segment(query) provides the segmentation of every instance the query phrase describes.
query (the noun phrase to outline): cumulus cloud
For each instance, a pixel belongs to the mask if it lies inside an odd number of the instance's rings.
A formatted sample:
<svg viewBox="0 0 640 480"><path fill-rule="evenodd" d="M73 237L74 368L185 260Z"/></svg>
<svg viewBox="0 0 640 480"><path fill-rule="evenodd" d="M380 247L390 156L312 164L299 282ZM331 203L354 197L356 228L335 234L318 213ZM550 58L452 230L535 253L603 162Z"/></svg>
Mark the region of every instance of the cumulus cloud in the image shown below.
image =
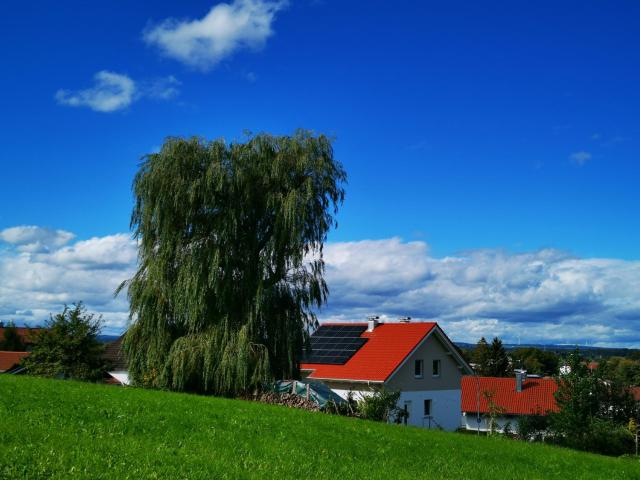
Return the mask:
<svg viewBox="0 0 640 480"><path fill-rule="evenodd" d="M136 92L136 85L133 79L125 75L104 70L94 74L94 86L90 88L73 92L68 90L61 89L56 92L55 97L59 104L74 107L87 107L95 111L102 112L111 112L127 108L134 100Z"/></svg>
<svg viewBox="0 0 640 480"><path fill-rule="evenodd" d="M41 237L34 235L29 239L12 234L13 228L2 231L2 239L14 247L0 251L0 320L14 320L17 324L40 325L48 318L49 314L61 311L63 305L79 301L84 301L89 310L102 314L105 322L105 333L118 333L126 324L128 316L128 306L126 298L121 295L114 299L114 291L122 281L133 276L137 254L137 245L127 234L112 235L85 240L66 245L70 241L68 231L49 244L49 249L27 249L21 248L31 243L19 243L14 239L23 242L36 238L38 242Z"/></svg>
<svg viewBox="0 0 640 480"><path fill-rule="evenodd" d="M378 314L388 321L408 315L415 319L438 321L454 341L476 342L480 336L499 336L508 342L570 343L640 347L640 297L636 294L640 281L640 261L594 258L577 258L561 251L548 249L533 252L513 253L500 250L472 250L459 255L441 258L431 256L426 242L404 242L398 238L325 244L326 277L330 290L329 303L318 313L321 321L337 320L362 321L367 315ZM72 242L72 233L35 227L14 227L0 232L6 247L0 250L0 319L32 324L42 323L50 313L59 311L63 304L83 300L92 311L103 313L108 332L117 333L126 325L128 306L125 296L112 297L116 287L135 272L138 245L125 233Z"/></svg>
<svg viewBox="0 0 640 480"><path fill-rule="evenodd" d="M66 244L74 238L74 234L63 230L54 230L37 226L17 226L0 230L0 241L16 246L17 250L21 252L29 252L33 253L50 251Z"/></svg>
<svg viewBox="0 0 640 480"><path fill-rule="evenodd" d="M522 253L511 253L499 250L475 250L455 257L435 258L428 255L427 245L422 242L403 242L397 239L331 244L326 245L327 279L331 292L328 306L321 312L320 318L336 320L362 320L369 314L380 314L389 321L408 314L416 319L438 320L455 340L475 342L481 335L490 336L499 335L510 341L577 343L589 342L604 345L640 345L640 334L635 333L640 325L640 300L636 292L640 279L640 262L606 259L581 259L553 249Z"/></svg>
<svg viewBox="0 0 640 480"><path fill-rule="evenodd" d="M75 107L86 107L98 112L109 113L128 108L133 103L143 97L165 100L173 98L179 94L179 87L181 83L173 76L163 77L141 82L137 82L126 75L104 70L94 74L94 86L85 90L72 91L61 89L56 92L55 99L61 105Z"/></svg>
<svg viewBox="0 0 640 480"><path fill-rule="evenodd" d="M586 151L579 151L572 153L569 157L571 161L580 166L582 166L592 158L592 154Z"/></svg>
<svg viewBox="0 0 640 480"><path fill-rule="evenodd" d="M143 38L147 44L158 48L163 55L205 71L210 69L240 49L258 49L263 47L269 37L273 34L272 25L277 13L287 4L283 1L255 0L235 0L232 4L222 3L215 5L202 19L182 20L170 18L144 31Z"/></svg>

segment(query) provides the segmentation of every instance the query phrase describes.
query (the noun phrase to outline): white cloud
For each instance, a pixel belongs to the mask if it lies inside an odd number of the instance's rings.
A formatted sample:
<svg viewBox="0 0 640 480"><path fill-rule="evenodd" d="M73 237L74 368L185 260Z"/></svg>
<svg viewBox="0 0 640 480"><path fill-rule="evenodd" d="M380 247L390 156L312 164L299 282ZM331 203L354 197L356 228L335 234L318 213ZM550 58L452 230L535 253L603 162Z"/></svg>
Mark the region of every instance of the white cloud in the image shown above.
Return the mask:
<svg viewBox="0 0 640 480"><path fill-rule="evenodd" d="M55 95L56 100L62 105L77 107L88 107L95 111L102 112L111 112L127 108L134 100L136 92L136 85L133 79L125 75L103 70L94 75L95 85L90 88L73 92L66 90L58 90Z"/></svg>
<svg viewBox="0 0 640 480"><path fill-rule="evenodd" d="M586 151L579 151L571 154L569 158L573 162L580 166L584 165L585 163L589 161L592 157L591 153L590 153Z"/></svg>
<svg viewBox="0 0 640 480"><path fill-rule="evenodd" d="M640 297L636 294L640 281L640 261L592 258L581 259L553 249L521 253L511 253L499 250L473 250L460 255L442 258L430 257L428 245L423 242L404 242L397 238L393 239L332 243L325 245L326 277L330 290L329 304L318 313L321 320L362 320L369 314L379 314L388 321L407 315L415 319L438 320L453 340L475 342L481 336L501 336L508 342L575 343L640 347ZM35 227L14 227L0 232L0 237L8 246L0 251L0 319L32 324L42 323L50 313L59 311L63 304L83 300L92 311L103 314L109 331L115 333L126 325L128 306L125 295L113 297L116 286L134 274L137 256L136 242L126 233L72 242L72 233Z"/></svg>
<svg viewBox="0 0 640 480"><path fill-rule="evenodd" d="M61 247L66 244L75 237L72 233L62 230L54 230L42 227L34 226L16 226L0 231L0 240L9 244L15 245L19 252L32 252L30 253L44 252Z"/></svg>
<svg viewBox="0 0 640 480"><path fill-rule="evenodd" d="M142 93L149 97L164 100L168 100L176 97L179 93L179 87L182 83L172 75L159 78L144 83L142 87Z"/></svg>
<svg viewBox="0 0 640 480"><path fill-rule="evenodd" d="M114 298L114 292L120 283L133 275L137 256L136 242L127 234L118 234L81 241L65 246L59 240L57 249L52 248L36 253L6 250L0 254L0 320L13 320L20 324L38 325L43 323L51 313L59 312L64 305L83 300L90 311L102 314L105 322L105 333L117 333L125 326L128 315L128 305L125 294ZM11 242L19 248L23 245Z"/></svg>
<svg viewBox="0 0 640 480"><path fill-rule="evenodd" d="M327 267L327 280L330 290L329 304L320 314L321 319L363 320L368 314L380 314L389 320L408 315L418 319L438 320L457 341L477 341L480 335L505 337L509 342L524 341L614 344L640 346L640 300L636 292L640 279L640 262L606 259L581 259L553 249L516 254L498 250L475 250L456 257L436 258L428 256L428 246L422 242L403 243L397 239L329 244L324 248Z"/></svg>
<svg viewBox="0 0 640 480"><path fill-rule="evenodd" d="M157 25L147 29L143 34L143 38L146 43L159 48L163 55L180 61L190 66L204 70L208 70L238 50L262 48L273 33L272 24L278 11L287 4L283 1L255 0L235 0L232 4L221 3L216 5L201 19L187 20L167 19Z"/></svg>
<svg viewBox="0 0 640 480"><path fill-rule="evenodd" d="M125 109L141 98L145 97L154 99L167 100L176 97L179 93L180 82L172 75L141 82L137 82L126 75L107 71L100 71L94 75L94 87L78 91L58 90L55 95L57 102L62 105L74 107L87 107L95 111L107 113Z"/></svg>

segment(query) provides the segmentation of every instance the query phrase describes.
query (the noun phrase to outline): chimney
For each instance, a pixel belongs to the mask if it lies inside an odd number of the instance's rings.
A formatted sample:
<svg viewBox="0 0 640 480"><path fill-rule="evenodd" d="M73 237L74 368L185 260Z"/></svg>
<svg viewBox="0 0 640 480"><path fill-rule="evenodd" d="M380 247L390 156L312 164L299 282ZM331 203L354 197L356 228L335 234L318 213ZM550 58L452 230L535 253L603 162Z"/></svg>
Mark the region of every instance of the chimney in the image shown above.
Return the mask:
<svg viewBox="0 0 640 480"><path fill-rule="evenodd" d="M379 316L372 316L368 317L368 325L367 332L372 332L378 326L379 322Z"/></svg>
<svg viewBox="0 0 640 480"><path fill-rule="evenodd" d="M526 377L526 370L517 370L515 371L516 381L516 392L522 392L524 381L525 383Z"/></svg>
<svg viewBox="0 0 640 480"><path fill-rule="evenodd" d="M401 317L399 320L400 323L410 323L411 319L411 317L407 316L405 317Z"/></svg>

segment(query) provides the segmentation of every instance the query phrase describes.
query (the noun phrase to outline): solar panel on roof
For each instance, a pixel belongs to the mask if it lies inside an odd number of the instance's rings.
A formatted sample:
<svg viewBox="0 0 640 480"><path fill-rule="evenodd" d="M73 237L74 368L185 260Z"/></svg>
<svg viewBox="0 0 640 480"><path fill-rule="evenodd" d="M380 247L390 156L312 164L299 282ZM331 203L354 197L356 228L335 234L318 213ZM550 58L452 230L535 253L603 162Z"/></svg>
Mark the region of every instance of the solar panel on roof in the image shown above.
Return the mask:
<svg viewBox="0 0 640 480"><path fill-rule="evenodd" d="M359 337L368 327L360 325L326 325L318 328L310 338L310 350L302 354L301 363L344 364L366 343L368 339Z"/></svg>

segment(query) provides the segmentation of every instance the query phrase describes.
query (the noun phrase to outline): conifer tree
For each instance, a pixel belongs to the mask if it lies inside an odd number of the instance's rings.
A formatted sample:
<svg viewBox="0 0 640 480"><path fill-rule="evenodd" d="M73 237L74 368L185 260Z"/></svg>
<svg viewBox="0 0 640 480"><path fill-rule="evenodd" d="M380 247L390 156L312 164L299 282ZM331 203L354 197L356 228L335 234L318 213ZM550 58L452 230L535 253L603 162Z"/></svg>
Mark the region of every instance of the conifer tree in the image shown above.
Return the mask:
<svg viewBox="0 0 640 480"><path fill-rule="evenodd" d="M489 376L502 377L510 376L512 373L512 367L511 369L509 358L501 340L497 337L495 337L492 342L489 351L488 374Z"/></svg>
<svg viewBox="0 0 640 480"><path fill-rule="evenodd" d="M482 337L477 343L475 348L472 354L472 361L475 365L475 369L477 374L482 375L488 375L488 366L490 351L486 338Z"/></svg>

